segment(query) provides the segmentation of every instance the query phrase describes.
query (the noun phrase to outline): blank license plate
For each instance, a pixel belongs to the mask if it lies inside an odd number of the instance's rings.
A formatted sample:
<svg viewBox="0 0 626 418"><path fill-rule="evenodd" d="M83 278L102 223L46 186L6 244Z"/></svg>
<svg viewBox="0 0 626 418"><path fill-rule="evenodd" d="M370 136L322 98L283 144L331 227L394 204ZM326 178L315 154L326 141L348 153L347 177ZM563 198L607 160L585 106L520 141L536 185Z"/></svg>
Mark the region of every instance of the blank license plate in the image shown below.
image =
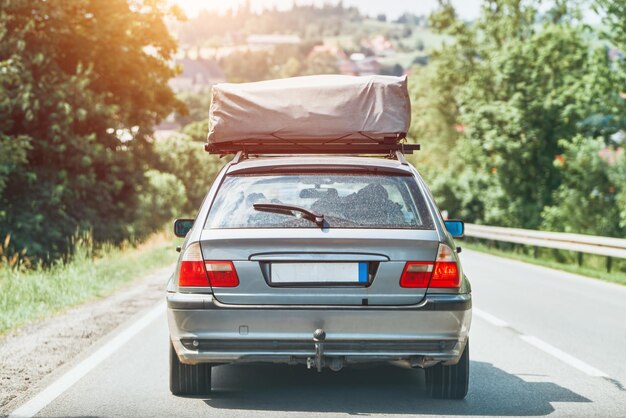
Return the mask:
<svg viewBox="0 0 626 418"><path fill-rule="evenodd" d="M361 283L366 284L368 281L368 262L348 262L346 263L272 263L271 268L271 282L274 284L304 284L308 283L317 284L329 284L333 283L337 284L346 283L356 284Z"/></svg>

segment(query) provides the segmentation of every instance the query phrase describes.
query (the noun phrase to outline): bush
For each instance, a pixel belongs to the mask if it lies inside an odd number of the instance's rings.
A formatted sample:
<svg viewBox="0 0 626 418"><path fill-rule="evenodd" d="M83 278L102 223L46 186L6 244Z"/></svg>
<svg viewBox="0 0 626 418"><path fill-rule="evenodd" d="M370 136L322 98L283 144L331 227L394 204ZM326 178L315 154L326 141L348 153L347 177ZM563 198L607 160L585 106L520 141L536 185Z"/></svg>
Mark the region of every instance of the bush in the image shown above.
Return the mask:
<svg viewBox="0 0 626 418"><path fill-rule="evenodd" d="M617 151L605 146L603 139L591 139L581 136L577 136L571 141L561 141L561 145L565 151L563 155L559 155L554 161L555 166L561 172L562 182L553 194L553 205L545 207L542 214L544 221L542 227L549 230L605 236L623 236L625 231L624 224L620 225L620 206L618 202L618 192L622 199L626 192L618 189L626 183L626 176L618 180L620 175L615 164L610 164L608 159L601 157L602 152L612 154Z"/></svg>
<svg viewBox="0 0 626 418"><path fill-rule="evenodd" d="M135 224L135 235L141 237L161 227L166 223L171 221L183 213L183 209L187 201L185 187L181 181L174 175L170 173L166 173L155 170L148 170L145 174L147 180L147 184L139 197L137 220Z"/></svg>
<svg viewBox="0 0 626 418"><path fill-rule="evenodd" d="M611 166L611 170L609 172L609 179L615 190L615 197L616 203L619 213L619 225L622 230L622 236L626 235L626 154L624 146L616 151L615 163Z"/></svg>
<svg viewBox="0 0 626 418"><path fill-rule="evenodd" d="M170 173L182 184L185 190L184 205L176 208L180 212L175 216L190 215L195 214L203 200L220 168L225 163L216 156L207 154L203 149L203 143L192 140L189 136L179 134L158 140L155 145L159 161L158 166L160 171ZM184 131L197 131L197 127L203 123L194 124L194 128ZM206 130L201 136L206 137Z"/></svg>

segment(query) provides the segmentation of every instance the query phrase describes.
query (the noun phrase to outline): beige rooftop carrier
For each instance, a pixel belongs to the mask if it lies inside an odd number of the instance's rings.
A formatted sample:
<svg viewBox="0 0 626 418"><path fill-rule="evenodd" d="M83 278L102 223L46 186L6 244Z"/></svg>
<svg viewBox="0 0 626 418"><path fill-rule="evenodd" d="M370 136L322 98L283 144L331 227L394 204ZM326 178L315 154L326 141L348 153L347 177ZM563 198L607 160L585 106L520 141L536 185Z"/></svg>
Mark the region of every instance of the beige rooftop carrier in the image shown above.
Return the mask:
<svg viewBox="0 0 626 418"><path fill-rule="evenodd" d="M212 100L209 117L209 131L207 149L210 153L227 154L242 151L248 153L375 153L399 150L409 153L420 146L401 143L410 125L410 102L408 94L406 77L378 76L359 77L336 75L318 75L240 84L224 83L215 85L212 90Z"/></svg>

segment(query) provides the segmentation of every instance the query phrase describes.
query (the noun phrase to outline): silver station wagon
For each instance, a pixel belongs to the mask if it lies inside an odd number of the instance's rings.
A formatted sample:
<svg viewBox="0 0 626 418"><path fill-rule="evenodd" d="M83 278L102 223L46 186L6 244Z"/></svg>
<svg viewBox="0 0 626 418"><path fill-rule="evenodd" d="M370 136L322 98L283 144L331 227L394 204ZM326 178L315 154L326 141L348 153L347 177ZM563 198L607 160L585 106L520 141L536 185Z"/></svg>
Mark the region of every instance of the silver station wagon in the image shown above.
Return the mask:
<svg viewBox="0 0 626 418"><path fill-rule="evenodd" d="M176 235L185 237L177 267L167 286L168 321L171 340L170 367L170 390L177 395L204 394L211 390L211 366L234 363L255 362L282 363L321 371L326 368L336 371L350 365L382 362L412 368L425 368L427 388L434 398L464 399L469 382L469 331L471 319L471 287L461 267L453 239L463 235L463 222L443 220L425 183L401 152L417 148L391 141L362 144L325 145L324 151L334 155L310 155L316 147L292 148L259 142L256 155L249 143L218 174L195 219L178 219L175 224ZM208 144L209 152L229 152L225 147ZM352 149L354 154L383 154L378 157L343 156Z"/></svg>

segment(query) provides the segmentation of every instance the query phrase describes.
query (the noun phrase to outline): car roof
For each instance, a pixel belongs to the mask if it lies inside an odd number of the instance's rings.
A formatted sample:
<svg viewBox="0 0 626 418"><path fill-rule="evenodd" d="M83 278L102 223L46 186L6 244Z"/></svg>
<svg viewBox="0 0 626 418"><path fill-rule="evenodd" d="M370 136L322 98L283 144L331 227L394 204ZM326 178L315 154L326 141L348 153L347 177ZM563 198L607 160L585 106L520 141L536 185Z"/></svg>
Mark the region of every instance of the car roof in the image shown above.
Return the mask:
<svg viewBox="0 0 626 418"><path fill-rule="evenodd" d="M233 173L249 171L261 172L265 169L269 170L282 167L294 166L301 167L305 169L309 166L309 168L324 166L324 167L359 168L383 169L383 171L395 171L400 173L411 174L410 166L394 159L389 159L370 157L332 156L327 155L321 156L308 156L255 157L243 160L229 167L228 173Z"/></svg>

